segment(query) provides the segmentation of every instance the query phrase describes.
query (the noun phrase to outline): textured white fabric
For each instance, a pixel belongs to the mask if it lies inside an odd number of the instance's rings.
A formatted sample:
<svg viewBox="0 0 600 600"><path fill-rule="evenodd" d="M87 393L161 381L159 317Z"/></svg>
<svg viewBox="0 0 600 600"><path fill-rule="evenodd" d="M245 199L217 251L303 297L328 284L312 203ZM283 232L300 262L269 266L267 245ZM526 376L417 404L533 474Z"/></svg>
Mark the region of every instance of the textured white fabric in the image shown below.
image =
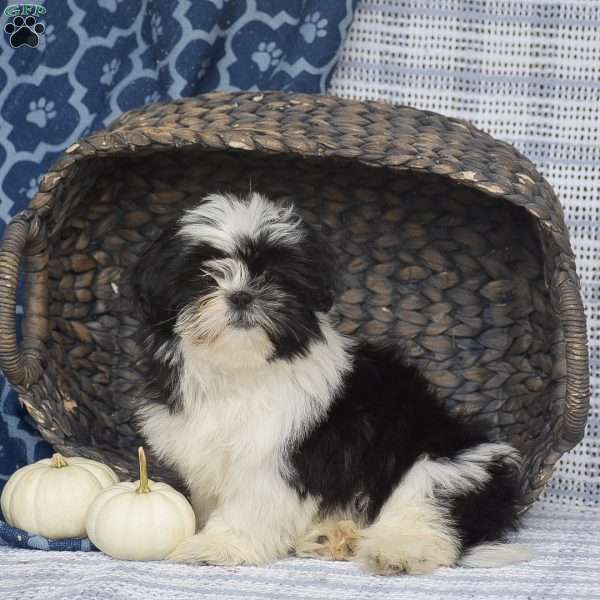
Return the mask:
<svg viewBox="0 0 600 600"><path fill-rule="evenodd" d="M541 505L527 517L528 526L520 536L520 541L529 545L537 555L531 562L495 569L443 569L429 576L386 577L366 575L351 563L291 559L266 567L248 567L228 568L117 561L99 553L46 552L0 547L0 597L4 600L238 600L282 600L290 597L296 600L445 600L474 598L478 600L600 600L600 551L597 538L598 523L595 510L561 510L560 514L541 510Z"/></svg>
<svg viewBox="0 0 600 600"><path fill-rule="evenodd" d="M360 4L329 92L354 99L375 99L410 105L469 120L498 138L510 142L531 159L556 190L565 210L580 277L587 316L594 401L584 441L562 459L543 501L548 503L569 505L596 506L600 504L600 300L600 0L530 1L526 0L365 0Z"/></svg>

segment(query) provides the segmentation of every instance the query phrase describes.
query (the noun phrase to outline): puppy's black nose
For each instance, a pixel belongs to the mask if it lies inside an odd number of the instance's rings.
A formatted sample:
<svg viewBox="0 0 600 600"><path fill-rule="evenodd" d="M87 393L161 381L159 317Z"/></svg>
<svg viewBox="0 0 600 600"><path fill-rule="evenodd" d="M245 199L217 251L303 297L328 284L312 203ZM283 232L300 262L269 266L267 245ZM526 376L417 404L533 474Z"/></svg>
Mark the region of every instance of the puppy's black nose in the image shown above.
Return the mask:
<svg viewBox="0 0 600 600"><path fill-rule="evenodd" d="M253 298L253 297L250 293L243 291L237 291L229 296L229 300L231 304L237 308L243 308L250 304Z"/></svg>

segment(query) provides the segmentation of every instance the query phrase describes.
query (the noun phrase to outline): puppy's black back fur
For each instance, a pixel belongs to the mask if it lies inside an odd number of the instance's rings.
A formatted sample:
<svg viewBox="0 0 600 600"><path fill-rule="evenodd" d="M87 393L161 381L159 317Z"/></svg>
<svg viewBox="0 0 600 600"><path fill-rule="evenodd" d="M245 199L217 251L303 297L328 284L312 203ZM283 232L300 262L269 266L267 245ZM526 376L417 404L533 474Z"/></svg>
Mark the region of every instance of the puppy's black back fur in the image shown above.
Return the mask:
<svg viewBox="0 0 600 600"><path fill-rule="evenodd" d="M460 452L491 440L482 429L465 423L450 415L438 400L417 368L406 364L398 349L362 343L354 351L354 363L325 418L290 454L295 473L290 482L300 493L321 497L321 509L326 513L340 507L354 505L360 512L365 511L369 521L375 519L383 505L405 474L420 456L425 455L434 460L451 460ZM519 499L518 474L513 467L500 460L488 466L492 479L475 492L443 498L465 549L481 542L501 539L504 534L516 526L515 507Z"/></svg>

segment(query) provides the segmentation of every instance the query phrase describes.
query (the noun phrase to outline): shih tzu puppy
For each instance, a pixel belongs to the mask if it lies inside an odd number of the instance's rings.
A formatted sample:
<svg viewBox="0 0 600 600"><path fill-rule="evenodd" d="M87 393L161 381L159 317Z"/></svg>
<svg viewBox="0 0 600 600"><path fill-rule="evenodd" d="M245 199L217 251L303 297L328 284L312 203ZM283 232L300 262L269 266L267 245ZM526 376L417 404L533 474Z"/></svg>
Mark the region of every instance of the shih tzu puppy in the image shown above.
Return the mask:
<svg viewBox="0 0 600 600"><path fill-rule="evenodd" d="M335 272L331 251L315 230L302 221L295 209L253 193L246 197L210 194L163 233L141 259L132 278L145 320L145 350L152 374L138 413L141 431L156 454L176 470L188 485L200 532L181 543L170 557L174 561L226 565L267 563L294 553L301 556L354 559L376 573L423 573L444 565L493 566L525 559L523 547L498 543L515 527L518 498L518 453L506 443L495 443L482 431L448 414L417 369L406 364L398 350L349 339L335 329L328 314L333 304L332 284Z"/></svg>

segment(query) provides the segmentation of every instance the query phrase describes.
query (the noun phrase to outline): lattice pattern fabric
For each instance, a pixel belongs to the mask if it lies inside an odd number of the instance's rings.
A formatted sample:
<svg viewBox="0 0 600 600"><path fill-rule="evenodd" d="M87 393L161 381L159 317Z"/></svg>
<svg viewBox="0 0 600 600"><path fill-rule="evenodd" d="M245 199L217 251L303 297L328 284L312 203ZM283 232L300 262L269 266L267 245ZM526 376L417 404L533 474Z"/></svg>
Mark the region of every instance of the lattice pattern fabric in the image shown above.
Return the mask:
<svg viewBox="0 0 600 600"><path fill-rule="evenodd" d="M585 440L563 459L545 495L548 503L596 505L600 502L600 315L600 84L597 73L600 62L600 4L593 0L563 1L543 3L518 0L457 0L423 1L366 0L361 3L330 90L334 94L355 99L378 99L427 109L469 120L494 136L512 143L534 162L555 189L565 209L587 311L592 387L595 392Z"/></svg>
<svg viewBox="0 0 600 600"><path fill-rule="evenodd" d="M0 20L0 147L0 237L9 218L26 207L37 188L39 178L70 143L110 122L126 110L148 102L188 96L215 89L279 89L313 92L324 92L352 18L355 0L334 0L324 3L313 0L258 0L239 2L235 0L97 0L69 0L45 5L46 12L36 18L45 26L32 48L23 42L23 30L13 7ZM48 455L50 449L29 425L15 395L0 374L0 489L15 469ZM0 12L8 3L0 2Z"/></svg>

